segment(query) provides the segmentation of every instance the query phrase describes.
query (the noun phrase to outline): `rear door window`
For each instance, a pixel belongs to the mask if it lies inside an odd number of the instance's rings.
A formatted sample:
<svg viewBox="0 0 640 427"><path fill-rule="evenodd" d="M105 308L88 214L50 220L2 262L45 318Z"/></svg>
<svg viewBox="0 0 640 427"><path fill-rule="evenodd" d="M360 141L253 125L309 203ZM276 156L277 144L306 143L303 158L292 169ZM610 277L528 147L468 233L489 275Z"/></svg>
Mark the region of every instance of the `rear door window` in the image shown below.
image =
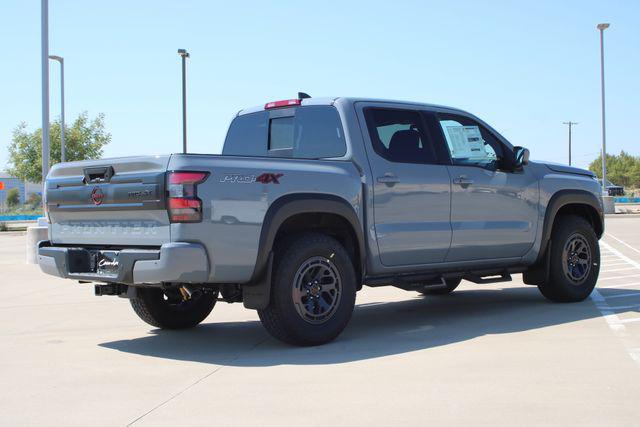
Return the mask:
<svg viewBox="0 0 640 427"><path fill-rule="evenodd" d="M431 139L425 131L425 127L419 112L414 110L389 109L377 108L366 108L364 112L372 144L375 152L382 157L392 162L407 163L437 163L435 151Z"/></svg>
<svg viewBox="0 0 640 427"><path fill-rule="evenodd" d="M320 106L310 106L296 109L293 153L293 157L304 158L321 158L340 157L346 154L346 144L342 127L338 113L334 107Z"/></svg>

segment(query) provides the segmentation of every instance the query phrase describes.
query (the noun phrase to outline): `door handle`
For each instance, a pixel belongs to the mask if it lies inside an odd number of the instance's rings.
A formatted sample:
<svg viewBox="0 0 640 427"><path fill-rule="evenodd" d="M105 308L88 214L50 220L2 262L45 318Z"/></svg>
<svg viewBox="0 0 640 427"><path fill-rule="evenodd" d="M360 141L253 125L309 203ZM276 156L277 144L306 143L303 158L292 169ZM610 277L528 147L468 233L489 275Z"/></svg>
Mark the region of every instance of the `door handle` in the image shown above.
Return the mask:
<svg viewBox="0 0 640 427"><path fill-rule="evenodd" d="M459 177L454 179L453 182L455 184L463 186L463 187L466 186L470 185L474 183L474 181L470 179L468 179L466 175L460 175Z"/></svg>
<svg viewBox="0 0 640 427"><path fill-rule="evenodd" d="M395 175L390 173L387 173L383 176L381 176L377 177L377 182L386 184L391 185L395 184L400 182L399 178Z"/></svg>

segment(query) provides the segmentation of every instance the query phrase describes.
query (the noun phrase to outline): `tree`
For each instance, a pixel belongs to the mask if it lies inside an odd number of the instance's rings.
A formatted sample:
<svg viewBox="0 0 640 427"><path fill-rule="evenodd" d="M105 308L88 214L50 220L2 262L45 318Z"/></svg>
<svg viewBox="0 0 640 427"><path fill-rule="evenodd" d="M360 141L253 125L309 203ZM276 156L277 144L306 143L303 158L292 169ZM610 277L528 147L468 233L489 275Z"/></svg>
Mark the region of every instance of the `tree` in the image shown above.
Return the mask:
<svg viewBox="0 0 640 427"><path fill-rule="evenodd" d="M640 157L632 156L622 150L619 155L615 155L607 154L607 180L617 185L621 185L625 187L640 188ZM600 179L602 176L602 156L598 156L589 166L589 170L595 173Z"/></svg>
<svg viewBox="0 0 640 427"><path fill-rule="evenodd" d="M87 112L82 112L71 126L65 126L66 156L66 161L72 161L101 158L103 151L103 147L111 141L111 134L105 131L104 115L100 114L90 121ZM41 128L29 133L27 129L27 124L23 122L14 129L12 142L9 147L9 167L7 172L16 177L31 182L41 182L42 148L41 150L42 132ZM50 122L50 164L60 163L61 158L61 142L60 137L61 125L59 121Z"/></svg>
<svg viewBox="0 0 640 427"><path fill-rule="evenodd" d="M39 194L35 193L30 193L25 203L26 204L33 209L38 209L42 204L42 198Z"/></svg>
<svg viewBox="0 0 640 427"><path fill-rule="evenodd" d="M18 188L15 188L15 187L8 190L6 198L6 203L9 208L13 208L17 207L20 203L20 194Z"/></svg>

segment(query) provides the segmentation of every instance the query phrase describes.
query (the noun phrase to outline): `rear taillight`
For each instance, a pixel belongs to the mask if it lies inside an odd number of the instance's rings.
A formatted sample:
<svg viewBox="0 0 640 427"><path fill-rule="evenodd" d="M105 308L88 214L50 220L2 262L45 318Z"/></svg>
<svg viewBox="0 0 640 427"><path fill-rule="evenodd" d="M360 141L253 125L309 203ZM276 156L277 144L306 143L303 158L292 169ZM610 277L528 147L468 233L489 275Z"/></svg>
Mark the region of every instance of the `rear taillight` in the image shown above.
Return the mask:
<svg viewBox="0 0 640 427"><path fill-rule="evenodd" d="M168 199L168 203L167 207L169 215L170 222L174 223L197 222L202 222L202 202L197 196L197 185L205 181L210 173L206 172L192 172L181 171L177 172L169 172L167 177Z"/></svg>

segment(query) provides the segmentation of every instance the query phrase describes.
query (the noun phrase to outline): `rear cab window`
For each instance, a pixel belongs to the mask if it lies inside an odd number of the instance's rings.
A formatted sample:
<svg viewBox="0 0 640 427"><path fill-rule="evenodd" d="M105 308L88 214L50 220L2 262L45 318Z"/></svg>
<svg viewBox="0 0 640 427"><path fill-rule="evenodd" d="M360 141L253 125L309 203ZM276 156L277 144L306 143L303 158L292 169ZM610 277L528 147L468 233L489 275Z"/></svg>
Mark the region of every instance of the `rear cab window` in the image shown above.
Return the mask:
<svg viewBox="0 0 640 427"><path fill-rule="evenodd" d="M262 111L238 116L232 121L224 144L223 155L286 157L308 159L333 158L345 156L347 149L343 128L337 110L332 106L321 106L315 105Z"/></svg>

